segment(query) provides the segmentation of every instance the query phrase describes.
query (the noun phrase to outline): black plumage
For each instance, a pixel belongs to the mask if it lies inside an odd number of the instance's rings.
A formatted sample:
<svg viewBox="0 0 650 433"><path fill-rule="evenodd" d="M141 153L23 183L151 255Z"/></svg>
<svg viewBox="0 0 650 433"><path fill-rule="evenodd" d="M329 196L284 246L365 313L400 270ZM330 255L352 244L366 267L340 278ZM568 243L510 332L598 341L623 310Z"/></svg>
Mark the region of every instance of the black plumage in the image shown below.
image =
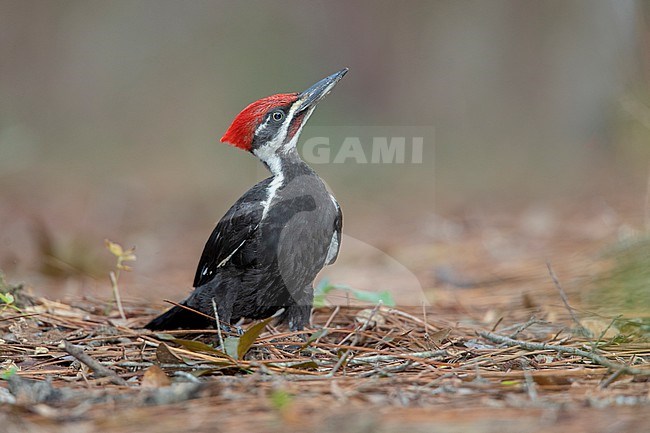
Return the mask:
<svg viewBox="0 0 650 433"><path fill-rule="evenodd" d="M214 305L223 324L234 324L242 318L259 319L269 317L281 309L285 310L279 318L293 330L301 329L308 324L313 300L313 281L324 266L333 263L337 258L341 240L342 214L339 206L322 181L300 157L295 147L300 130L318 102L346 72L342 70L337 77L331 76L301 94L278 95L270 98L286 97L278 105L267 107L251 127L255 130L247 147L239 144L259 157L272 172L272 176L258 183L246 192L226 213L217 225L206 243L197 268L194 280L195 289L181 304L214 318ZM175 306L147 324L148 329L198 328L213 325L215 321L182 308ZM250 104L230 126L244 130L238 122L250 121ZM320 93L314 98L314 87Z"/></svg>

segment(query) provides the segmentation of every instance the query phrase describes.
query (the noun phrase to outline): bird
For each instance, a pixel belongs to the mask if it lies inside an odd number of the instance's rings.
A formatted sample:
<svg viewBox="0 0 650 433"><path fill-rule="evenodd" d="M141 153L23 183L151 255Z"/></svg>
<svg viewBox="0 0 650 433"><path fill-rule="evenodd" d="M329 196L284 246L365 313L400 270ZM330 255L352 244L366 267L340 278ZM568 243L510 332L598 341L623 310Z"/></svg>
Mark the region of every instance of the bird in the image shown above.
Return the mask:
<svg viewBox="0 0 650 433"><path fill-rule="evenodd" d="M314 293L313 282L324 266L335 263L340 250L343 218L340 206L323 181L298 153L297 142L303 128L318 104L349 70L345 68L315 83L303 92L275 94L252 102L236 116L220 141L251 153L259 159L272 175L254 185L235 202L217 224L207 241L200 258L193 283L194 290L185 299L145 325L149 330L198 329L215 325L219 321L226 330L243 319L264 319L277 315L279 323L286 323L291 331L303 330L310 322Z"/></svg>

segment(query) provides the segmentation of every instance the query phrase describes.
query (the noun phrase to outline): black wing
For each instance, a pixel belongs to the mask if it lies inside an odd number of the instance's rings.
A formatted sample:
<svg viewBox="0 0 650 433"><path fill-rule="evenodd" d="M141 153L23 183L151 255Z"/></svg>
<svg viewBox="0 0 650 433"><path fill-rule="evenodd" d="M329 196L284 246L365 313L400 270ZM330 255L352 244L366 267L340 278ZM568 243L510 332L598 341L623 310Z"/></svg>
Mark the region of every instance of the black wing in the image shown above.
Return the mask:
<svg viewBox="0 0 650 433"><path fill-rule="evenodd" d="M342 226L343 221L343 217L341 209L338 203L333 196L330 196L336 208L337 212L334 222L334 231L333 235L328 251L326 261L326 265L330 265L334 263L338 256L340 250Z"/></svg>
<svg viewBox="0 0 650 433"><path fill-rule="evenodd" d="M198 287L210 281L216 273L217 269L229 261L233 256L255 232L262 218L263 208L263 202L266 198L268 186L272 177L258 183L245 193L228 211L220 220L206 243L197 268L194 280L194 287Z"/></svg>

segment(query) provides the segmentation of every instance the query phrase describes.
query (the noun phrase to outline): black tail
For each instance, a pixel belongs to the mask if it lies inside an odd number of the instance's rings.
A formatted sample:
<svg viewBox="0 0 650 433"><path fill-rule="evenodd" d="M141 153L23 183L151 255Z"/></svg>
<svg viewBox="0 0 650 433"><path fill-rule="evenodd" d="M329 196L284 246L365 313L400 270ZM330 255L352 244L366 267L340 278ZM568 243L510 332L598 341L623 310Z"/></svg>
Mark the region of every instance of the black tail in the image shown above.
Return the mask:
<svg viewBox="0 0 650 433"><path fill-rule="evenodd" d="M212 325L211 321L205 317L189 310L176 306L175 306L164 313L158 316L145 325L144 328L152 330L192 329L202 329Z"/></svg>

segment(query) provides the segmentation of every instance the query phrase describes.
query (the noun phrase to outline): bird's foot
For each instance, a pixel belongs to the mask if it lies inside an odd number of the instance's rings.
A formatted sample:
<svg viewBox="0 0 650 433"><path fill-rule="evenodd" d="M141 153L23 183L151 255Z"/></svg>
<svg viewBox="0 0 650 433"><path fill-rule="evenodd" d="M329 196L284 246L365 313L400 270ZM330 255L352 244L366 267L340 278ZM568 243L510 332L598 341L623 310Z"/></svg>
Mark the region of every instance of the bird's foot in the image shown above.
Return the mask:
<svg viewBox="0 0 650 433"><path fill-rule="evenodd" d="M220 325L219 325L222 332L227 333L232 333L232 329L231 329L230 325L224 324L225 323L220 323Z"/></svg>

